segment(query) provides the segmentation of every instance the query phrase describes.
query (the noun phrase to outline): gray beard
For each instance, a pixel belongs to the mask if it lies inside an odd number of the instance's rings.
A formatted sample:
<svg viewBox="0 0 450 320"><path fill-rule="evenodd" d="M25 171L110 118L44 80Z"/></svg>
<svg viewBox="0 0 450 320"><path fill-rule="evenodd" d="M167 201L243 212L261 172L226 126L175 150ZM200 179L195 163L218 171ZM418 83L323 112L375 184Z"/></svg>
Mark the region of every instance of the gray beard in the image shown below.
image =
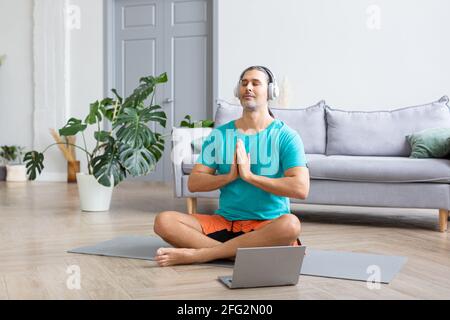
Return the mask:
<svg viewBox="0 0 450 320"><path fill-rule="evenodd" d="M257 106L256 103L246 103L244 106L243 104L244 110L251 112L255 111L257 110Z"/></svg>

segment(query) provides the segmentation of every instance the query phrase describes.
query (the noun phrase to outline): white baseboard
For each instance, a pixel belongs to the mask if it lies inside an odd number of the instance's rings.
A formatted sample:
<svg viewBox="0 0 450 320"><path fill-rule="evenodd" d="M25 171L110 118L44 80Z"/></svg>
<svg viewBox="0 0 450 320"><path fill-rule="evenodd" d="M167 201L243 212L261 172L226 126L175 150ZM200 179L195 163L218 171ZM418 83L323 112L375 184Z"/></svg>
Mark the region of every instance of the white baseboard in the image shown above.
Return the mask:
<svg viewBox="0 0 450 320"><path fill-rule="evenodd" d="M62 173L56 172L42 172L36 179L36 181L47 182L66 182L67 180L67 174L66 172Z"/></svg>

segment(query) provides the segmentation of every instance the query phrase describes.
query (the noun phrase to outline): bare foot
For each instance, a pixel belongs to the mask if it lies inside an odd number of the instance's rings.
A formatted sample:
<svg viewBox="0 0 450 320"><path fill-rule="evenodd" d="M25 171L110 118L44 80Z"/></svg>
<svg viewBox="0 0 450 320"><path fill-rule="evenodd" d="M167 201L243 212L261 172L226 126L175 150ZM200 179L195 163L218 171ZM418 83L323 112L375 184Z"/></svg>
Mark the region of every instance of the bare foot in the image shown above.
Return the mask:
<svg viewBox="0 0 450 320"><path fill-rule="evenodd" d="M155 261L162 267L185 264L191 264L201 262L199 255L199 249L174 248L162 248L158 249L155 257Z"/></svg>

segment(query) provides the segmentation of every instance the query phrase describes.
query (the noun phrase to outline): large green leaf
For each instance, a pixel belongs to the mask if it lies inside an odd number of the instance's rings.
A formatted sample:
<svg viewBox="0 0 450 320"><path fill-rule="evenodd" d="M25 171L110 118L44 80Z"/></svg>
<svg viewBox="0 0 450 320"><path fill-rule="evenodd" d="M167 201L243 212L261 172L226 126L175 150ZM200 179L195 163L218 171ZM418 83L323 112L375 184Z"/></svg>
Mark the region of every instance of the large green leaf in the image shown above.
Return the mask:
<svg viewBox="0 0 450 320"><path fill-rule="evenodd" d="M155 158L156 162L158 162L162 156L162 155L164 151L164 139L161 134L157 133L156 132L155 137L156 142L146 147L152 153Z"/></svg>
<svg viewBox="0 0 450 320"><path fill-rule="evenodd" d="M39 174L40 174L44 167L43 163L44 159L44 155L43 154L36 151L30 151L25 154L24 159L25 164L27 169L27 176L28 174L30 180L35 180L37 176L37 170Z"/></svg>
<svg viewBox="0 0 450 320"><path fill-rule="evenodd" d="M146 123L150 121L154 121L159 123L159 124L165 128L166 124L167 117L165 112L163 111L155 111L163 108L157 105L150 107L139 111L140 120Z"/></svg>
<svg viewBox="0 0 450 320"><path fill-rule="evenodd" d="M155 141L154 134L145 124L140 123L136 123L128 127L122 126L116 133L117 139L121 142L129 145L134 148L140 148L146 145Z"/></svg>
<svg viewBox="0 0 450 320"><path fill-rule="evenodd" d="M121 165L119 157L118 147L116 141L111 137L109 137L103 154L93 158L91 163L93 168L93 173L96 178L100 184L107 187L111 186L111 177L113 180L114 187L115 186L126 177L126 173L125 168Z"/></svg>
<svg viewBox="0 0 450 320"><path fill-rule="evenodd" d="M115 103L117 102L110 98L106 98L101 101L100 102L99 110L103 115L104 117L110 121L114 120L113 119L114 112L115 108Z"/></svg>
<svg viewBox="0 0 450 320"><path fill-rule="evenodd" d="M94 137L97 141L102 142L106 142L108 138L110 135L110 133L106 131L95 131L94 133Z"/></svg>
<svg viewBox="0 0 450 320"><path fill-rule="evenodd" d="M74 118L70 118L65 126L61 129L59 129L59 134L62 136L71 136L75 135L79 132L81 132L85 130L87 126L86 124L83 124L81 120Z"/></svg>
<svg viewBox="0 0 450 320"><path fill-rule="evenodd" d="M163 83L167 82L167 75L168 74L164 73L157 77L150 76L141 78L140 80L140 84L133 92L129 97L124 100L123 107L126 108L136 108L144 102L149 96L149 95L153 93L156 84Z"/></svg>
<svg viewBox="0 0 450 320"><path fill-rule="evenodd" d="M122 164L128 171L133 176L139 176L146 175L153 171L156 165L156 159L150 151L144 147L138 148L134 148L128 145L123 144L120 148L120 160Z"/></svg>
<svg viewBox="0 0 450 320"><path fill-rule="evenodd" d="M117 138L121 143L126 144L134 148L139 149L147 145L151 144L155 141L154 134L143 121L142 117L142 113L145 113L145 110L125 109L123 114L119 115L117 118L113 129L116 130L116 134Z"/></svg>
<svg viewBox="0 0 450 320"><path fill-rule="evenodd" d="M100 109L100 102L98 101L93 102L95 103L90 104L90 111L88 115L85 119L85 123L90 124L95 124L98 120L98 122L102 121L102 115Z"/></svg>
<svg viewBox="0 0 450 320"><path fill-rule="evenodd" d="M163 73L156 77L150 76L140 78L140 82L150 83L157 84L166 83L168 80L167 73Z"/></svg>

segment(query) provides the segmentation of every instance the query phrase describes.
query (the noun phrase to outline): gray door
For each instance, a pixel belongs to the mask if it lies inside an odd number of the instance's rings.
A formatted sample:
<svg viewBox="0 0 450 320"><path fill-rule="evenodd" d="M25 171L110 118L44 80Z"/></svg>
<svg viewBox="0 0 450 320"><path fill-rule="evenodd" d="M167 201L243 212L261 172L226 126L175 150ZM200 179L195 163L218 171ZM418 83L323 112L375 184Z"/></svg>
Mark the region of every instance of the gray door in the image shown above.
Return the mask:
<svg viewBox="0 0 450 320"><path fill-rule="evenodd" d="M140 77L150 75L158 75L163 72L167 72L169 80L164 86L160 86L156 93L155 102L162 106L167 115L167 121L166 128L162 128L159 124L151 128L157 132L167 134L164 154L155 171L143 179L150 180L172 182L172 167L170 153L170 134L173 127L178 125L187 113L195 120L211 118L213 102L212 93L212 0L115 0L113 11L114 30L113 34L114 52L113 58L114 74L114 85L122 95L129 95L137 85Z"/></svg>

